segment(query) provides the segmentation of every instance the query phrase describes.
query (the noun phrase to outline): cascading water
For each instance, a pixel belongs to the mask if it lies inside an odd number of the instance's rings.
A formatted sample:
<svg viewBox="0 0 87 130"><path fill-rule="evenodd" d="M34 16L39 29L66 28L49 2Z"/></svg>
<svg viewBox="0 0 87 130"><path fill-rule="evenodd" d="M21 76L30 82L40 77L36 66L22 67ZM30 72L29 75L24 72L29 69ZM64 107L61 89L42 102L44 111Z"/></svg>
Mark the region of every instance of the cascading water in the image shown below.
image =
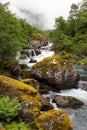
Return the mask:
<svg viewBox="0 0 87 130"><path fill-rule="evenodd" d="M61 90L60 93L53 92L49 92L49 94L43 95L43 96L51 98L50 99L50 104L51 102L54 107L54 109L62 109L66 111L68 112L70 116L73 123L74 130L87 130L87 66L83 66L77 65L79 66L74 66L74 69L78 72L80 73L80 81L78 83L78 89L71 89L65 90ZM71 96L76 98L84 102L84 104L81 108L77 109L74 109L66 108L67 109L63 108L65 109L61 108L58 108L56 104L52 102L52 100L55 95Z"/></svg>
<svg viewBox="0 0 87 130"><path fill-rule="evenodd" d="M29 51L29 56L31 59L36 56L36 54L34 49L29 49L28 53Z"/></svg>
<svg viewBox="0 0 87 130"><path fill-rule="evenodd" d="M52 56L54 55L54 51L51 51L50 48L52 45L52 43L48 43L48 45L43 47L41 47L40 52L41 50L41 54L37 55L36 54L34 49L29 49L29 57L28 57L25 59L20 59L19 57L19 64L27 64L30 68L36 63L30 63L28 62L32 59L31 58L37 61L38 62L42 60L47 57Z"/></svg>
<svg viewBox="0 0 87 130"><path fill-rule="evenodd" d="M60 108L68 112L72 120L74 129L72 130L87 130L87 66L81 66L77 65L79 66L73 66L76 71L80 73L80 81L78 83L78 89L60 90L62 91L59 93L54 92L50 92L47 94L42 96L49 97L50 99L50 104L51 102L54 107L54 109L59 109L55 103L52 103L52 100L55 95L65 95L74 97L79 99L84 102L84 104L81 108L77 109L73 109L67 108L66 109ZM54 55L54 51L50 51L50 47L52 46L52 43L47 44L49 45L42 47L40 50L41 52L42 53L36 56L35 52L33 51L35 50L32 50L28 53L30 53L30 57L33 57L38 62L49 56L53 56ZM27 59L19 59L19 63L22 64L26 64L30 67L31 67L36 63L29 63L30 59L28 56Z"/></svg>

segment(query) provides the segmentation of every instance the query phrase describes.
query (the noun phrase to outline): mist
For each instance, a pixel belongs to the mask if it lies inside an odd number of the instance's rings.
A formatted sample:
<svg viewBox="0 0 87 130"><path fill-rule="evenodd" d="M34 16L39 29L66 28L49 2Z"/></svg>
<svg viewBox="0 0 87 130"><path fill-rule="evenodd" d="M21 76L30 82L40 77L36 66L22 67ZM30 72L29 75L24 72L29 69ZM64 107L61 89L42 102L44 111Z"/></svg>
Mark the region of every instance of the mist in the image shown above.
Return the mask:
<svg viewBox="0 0 87 130"><path fill-rule="evenodd" d="M21 13L25 18L27 22L31 24L31 25L35 27L43 30L46 29L45 23L45 19L46 19L45 15L40 13L37 13L32 10L20 8L19 10Z"/></svg>

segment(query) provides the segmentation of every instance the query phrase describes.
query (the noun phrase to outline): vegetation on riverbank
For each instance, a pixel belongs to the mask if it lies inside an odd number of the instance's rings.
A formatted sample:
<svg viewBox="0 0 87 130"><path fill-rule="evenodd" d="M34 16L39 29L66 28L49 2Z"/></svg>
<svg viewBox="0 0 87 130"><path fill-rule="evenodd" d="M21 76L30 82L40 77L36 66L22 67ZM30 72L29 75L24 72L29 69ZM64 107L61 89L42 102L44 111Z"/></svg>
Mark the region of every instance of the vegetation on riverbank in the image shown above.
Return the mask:
<svg viewBox="0 0 87 130"><path fill-rule="evenodd" d="M66 20L61 16L55 19L55 29L50 31L50 30L47 32L46 33L50 39L54 44L54 51L55 49L56 53L59 53L59 51L63 51L69 53L73 53L73 54L78 56L80 57L85 56L86 58L87 54L87 0L85 0L80 3L76 5L77 4L72 4L71 7L69 14L69 16L67 20ZM81 62L82 62L84 63L85 62L81 60ZM85 59L86 60L87 62L87 59ZM87 63L86 61L85 63Z"/></svg>
<svg viewBox="0 0 87 130"><path fill-rule="evenodd" d="M15 57L18 51L19 51L23 48L29 47L28 42L31 40L47 40L46 36L47 38L54 43L53 48L57 55L59 52L59 57L54 56L58 61L60 57L63 61L63 59L68 61L74 64L82 64L87 65L87 0L85 0L80 4L78 5L72 4L70 12L70 14L67 20L66 20L62 17L56 18L55 23L55 29L53 30L44 32L32 26L23 19L15 18L17 17L13 14L11 12L8 8L8 3L4 4L0 3L0 74L2 75L6 75L10 77L11 77L10 70L11 70L11 66L16 65L18 65L18 61L15 60ZM24 116L28 119L25 120L31 119L29 120L35 120L40 113L41 104L40 97L40 96L37 90L30 86L22 83L23 82L28 84L29 83L35 82L35 87L38 89L38 87L36 87L36 81L31 79L28 79L21 82L17 81L13 79L2 76L0 76L0 95L5 96L9 95L8 96L12 98L16 96L20 99L27 109L23 108L24 112L23 114L28 113ZM19 102L13 102L9 99L5 101L1 100L2 98L1 96L0 98L1 103L0 106L0 125L2 124L5 129L6 130L30 130L29 126L21 120L19 119L15 120L15 119L18 114L17 109L18 111L21 106ZM44 116L40 116L37 121L37 118L36 121L36 125L38 129L43 129L44 123L40 122L40 120L44 121L44 117L45 118L49 117L49 121L50 123L50 117L54 118L54 128L57 127L57 122L54 117L55 117L58 111L54 113L53 112L54 116L50 114L53 114L51 113L45 113ZM58 69L57 66L61 66L59 61L56 67L54 62L57 60L52 60L52 63L51 68ZM46 73L49 68L48 63L44 69L44 71L43 75ZM23 54L21 58L25 58L27 56ZM65 120L64 126L69 123ZM46 59L42 62L45 62L51 58L49 57L46 61ZM25 70L25 71L29 76L29 71ZM70 121L70 127L72 130L72 125ZM67 67L71 70L71 65ZM16 111L12 111L14 107L15 107ZM39 63L35 66L38 67ZM9 104L10 102L10 108L9 106L8 108ZM39 86L38 84L37 82L37 86ZM63 129L65 130L65 126ZM3 80L4 78L5 82ZM49 123L48 125L49 128Z"/></svg>

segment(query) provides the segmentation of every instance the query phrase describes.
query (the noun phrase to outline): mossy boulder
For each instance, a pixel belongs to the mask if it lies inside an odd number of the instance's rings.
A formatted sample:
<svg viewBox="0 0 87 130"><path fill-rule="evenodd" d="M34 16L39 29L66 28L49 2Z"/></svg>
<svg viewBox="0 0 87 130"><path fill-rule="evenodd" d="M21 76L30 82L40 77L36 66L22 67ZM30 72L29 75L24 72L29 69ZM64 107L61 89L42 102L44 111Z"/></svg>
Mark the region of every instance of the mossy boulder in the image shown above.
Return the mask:
<svg viewBox="0 0 87 130"><path fill-rule="evenodd" d="M84 106L84 103L78 99L77 99L74 97L68 96L56 95L53 100L53 102L55 102L56 103L58 107L67 108L74 108L72 109L80 108L83 104Z"/></svg>
<svg viewBox="0 0 87 130"><path fill-rule="evenodd" d="M61 110L50 110L46 112L43 112L35 121L36 128L33 128L33 130L72 130L73 128L72 127L72 123L67 113Z"/></svg>
<svg viewBox="0 0 87 130"><path fill-rule="evenodd" d="M7 95L11 98L19 97L18 98L22 105L21 111L20 109L19 113L19 117L23 119L24 121L29 122L33 121L40 113L41 106L42 106L40 98L40 95L36 89L31 86L28 85L14 79L4 76L0 75L0 95L4 96L8 96Z"/></svg>
<svg viewBox="0 0 87 130"><path fill-rule="evenodd" d="M28 69L24 69L26 70L22 70L20 73L21 78L24 79L31 77L30 76L30 70Z"/></svg>
<svg viewBox="0 0 87 130"><path fill-rule="evenodd" d="M79 74L78 73L74 71L72 66L67 60L63 59L62 59L57 55L55 56L54 56L46 58L42 61L38 63L33 66L30 73L31 77L38 79L38 80L50 85L51 87L56 88L59 90L63 89L67 89L75 87L76 83L79 78Z"/></svg>
<svg viewBox="0 0 87 130"><path fill-rule="evenodd" d="M20 81L26 84L30 85L38 90L39 90L40 86L40 83L36 80L31 78L27 78Z"/></svg>

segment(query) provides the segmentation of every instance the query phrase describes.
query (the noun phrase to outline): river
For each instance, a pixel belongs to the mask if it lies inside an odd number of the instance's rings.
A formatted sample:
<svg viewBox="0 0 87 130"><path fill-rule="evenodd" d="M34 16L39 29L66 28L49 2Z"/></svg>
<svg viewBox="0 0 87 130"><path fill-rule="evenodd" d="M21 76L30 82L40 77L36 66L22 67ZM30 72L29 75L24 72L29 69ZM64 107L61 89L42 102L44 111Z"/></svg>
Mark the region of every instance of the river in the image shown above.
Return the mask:
<svg viewBox="0 0 87 130"><path fill-rule="evenodd" d="M61 90L61 93L51 92L51 91L47 94L42 96L49 97L50 97L50 101L54 107L54 109L62 109L67 112L68 112L72 121L73 125L73 130L87 130L87 66L78 65L74 65L73 67L76 71L80 73L80 81L78 83L78 89L77 89ZM75 109L65 108L67 109L63 108L65 109L61 108L57 108L56 104L54 103L52 103L53 96L58 94L65 95L66 95L78 98L79 99L84 102L84 104L81 108ZM49 56L55 55L54 54L54 52L49 49L52 45L52 43L49 43L49 45L43 48L41 48L41 54L37 56L35 55L33 58L38 62ZM29 63L30 59L29 56L28 58L23 60L24 59L19 59L19 63L22 64L26 64L30 67L31 67L36 63Z"/></svg>

